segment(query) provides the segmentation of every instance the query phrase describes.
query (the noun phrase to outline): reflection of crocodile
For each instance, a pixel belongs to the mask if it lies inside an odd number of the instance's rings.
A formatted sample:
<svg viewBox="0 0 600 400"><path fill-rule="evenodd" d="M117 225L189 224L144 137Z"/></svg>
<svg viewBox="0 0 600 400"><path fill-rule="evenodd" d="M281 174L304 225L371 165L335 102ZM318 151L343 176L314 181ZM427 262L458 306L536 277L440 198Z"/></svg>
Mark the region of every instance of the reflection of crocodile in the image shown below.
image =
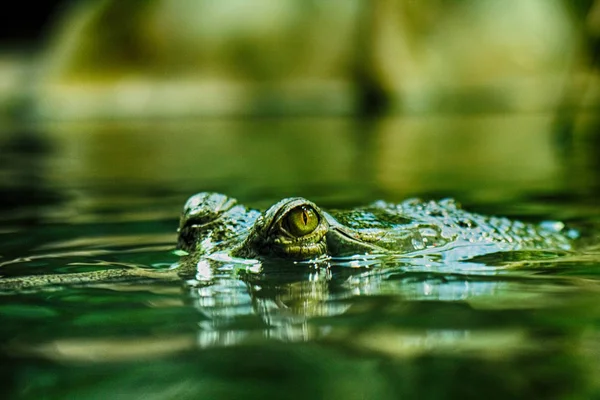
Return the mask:
<svg viewBox="0 0 600 400"><path fill-rule="evenodd" d="M424 202L409 200L399 204L390 204L380 201L366 207L345 211L324 212L313 203L302 198L288 198L280 201L262 213L239 204L233 199L218 193L200 193L191 197L186 203L180 220L178 246L185 254L177 268L167 271L158 271L137 268L104 270L92 272L0 279L0 287L10 290L56 284L77 284L140 277L166 279L198 277L216 262L245 262L244 259L276 259L303 260L321 263L337 257L400 254L411 256L423 255L432 261L458 261L497 252L520 250L569 250L576 232L564 229L563 223L555 222L535 225L494 217L487 217L462 211L451 199L438 202Z"/></svg>

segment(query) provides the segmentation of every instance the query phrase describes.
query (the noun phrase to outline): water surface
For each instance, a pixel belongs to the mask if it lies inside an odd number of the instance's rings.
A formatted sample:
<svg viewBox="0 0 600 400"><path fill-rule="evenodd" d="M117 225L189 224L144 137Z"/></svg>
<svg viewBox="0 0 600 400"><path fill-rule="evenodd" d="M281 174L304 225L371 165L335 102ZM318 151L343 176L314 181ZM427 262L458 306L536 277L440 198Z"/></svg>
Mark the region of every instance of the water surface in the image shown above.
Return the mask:
<svg viewBox="0 0 600 400"><path fill-rule="evenodd" d="M542 114L417 117L374 120L324 119L258 119L50 125L6 128L0 135L0 273L3 277L80 272L111 268L168 269L180 259L174 252L178 214L188 196L199 191L220 191L261 209L286 196L305 196L325 208L348 208L381 199L396 203L408 197L434 198L455 197L468 210L530 221L561 220L583 234L575 250L492 255L450 264L417 262L402 257L338 261L327 268L267 263L261 271L226 263L216 270L199 271L200 284L192 288L180 281L139 280L5 292L0 296L2 373L12 383L5 389L10 398L148 398L374 398L594 398L600 396L600 302L599 196L600 178L598 120L585 114L565 126Z"/></svg>

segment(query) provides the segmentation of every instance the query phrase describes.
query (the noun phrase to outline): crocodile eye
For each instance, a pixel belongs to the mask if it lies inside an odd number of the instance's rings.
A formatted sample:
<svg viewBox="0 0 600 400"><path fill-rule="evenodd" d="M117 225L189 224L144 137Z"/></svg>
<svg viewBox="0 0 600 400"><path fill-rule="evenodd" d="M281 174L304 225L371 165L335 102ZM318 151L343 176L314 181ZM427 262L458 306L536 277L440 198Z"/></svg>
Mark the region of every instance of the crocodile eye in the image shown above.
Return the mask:
<svg viewBox="0 0 600 400"><path fill-rule="evenodd" d="M293 209L285 216L284 223L285 228L293 235L299 237L309 234L315 230L319 223L319 218L317 213L312 207L306 206L301 206Z"/></svg>

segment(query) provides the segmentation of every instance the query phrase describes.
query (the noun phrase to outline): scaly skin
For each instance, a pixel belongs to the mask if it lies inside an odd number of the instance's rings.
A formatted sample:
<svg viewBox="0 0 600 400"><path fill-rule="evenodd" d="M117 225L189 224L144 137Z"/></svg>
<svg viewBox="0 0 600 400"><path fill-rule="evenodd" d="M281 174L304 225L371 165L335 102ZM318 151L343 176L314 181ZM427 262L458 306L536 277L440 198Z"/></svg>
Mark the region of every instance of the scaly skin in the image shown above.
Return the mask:
<svg viewBox="0 0 600 400"><path fill-rule="evenodd" d="M340 223L350 228L376 236L376 244L388 252L404 254L418 252L437 253L445 259L464 259L496 252L522 250L571 250L572 241L578 234L574 231L565 229L561 222L549 222L539 225L530 224L501 217L485 216L464 211L452 200L448 199L437 202L423 202L412 198L399 204L391 204L380 201L364 208L349 212L333 213Z"/></svg>

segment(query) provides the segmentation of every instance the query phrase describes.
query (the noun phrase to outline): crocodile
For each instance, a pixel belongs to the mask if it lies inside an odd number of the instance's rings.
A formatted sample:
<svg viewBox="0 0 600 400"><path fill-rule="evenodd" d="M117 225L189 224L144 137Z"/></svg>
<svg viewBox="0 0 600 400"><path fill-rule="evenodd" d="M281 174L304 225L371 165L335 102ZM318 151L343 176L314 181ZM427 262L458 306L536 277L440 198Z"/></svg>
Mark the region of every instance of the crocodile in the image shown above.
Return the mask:
<svg viewBox="0 0 600 400"><path fill-rule="evenodd" d="M285 198L262 212L242 205L235 199L219 193L201 192L190 197L185 204L179 222L177 248L183 259L172 270L160 271L137 268L104 270L92 272L11 278L0 279L0 287L17 289L44 285L75 284L140 277L167 279L188 279L195 276L200 264L228 261L239 262L250 260L288 260L296 263L327 264L332 260L364 256L393 255L426 256L448 261L466 260L492 253L526 250L555 251L570 251L578 233L559 222L527 223L502 217L486 216L464 211L455 200L427 201L410 199L397 204L380 201L355 209L325 211L312 202L301 197Z"/></svg>
<svg viewBox="0 0 600 400"><path fill-rule="evenodd" d="M424 202L418 199L410 199L398 204L377 201L371 205L350 210L325 211L309 200L299 197L282 199L262 213L239 204L236 200L218 193L200 193L191 197L185 204L178 231L178 248L198 258L219 252L226 252L235 257L248 258L272 257L295 260L305 260L363 254L376 254L437 253L454 259L465 258L497 252L521 250L571 250L578 232L566 228L562 222L548 221L536 225L502 217L491 217L464 211L454 199Z"/></svg>

